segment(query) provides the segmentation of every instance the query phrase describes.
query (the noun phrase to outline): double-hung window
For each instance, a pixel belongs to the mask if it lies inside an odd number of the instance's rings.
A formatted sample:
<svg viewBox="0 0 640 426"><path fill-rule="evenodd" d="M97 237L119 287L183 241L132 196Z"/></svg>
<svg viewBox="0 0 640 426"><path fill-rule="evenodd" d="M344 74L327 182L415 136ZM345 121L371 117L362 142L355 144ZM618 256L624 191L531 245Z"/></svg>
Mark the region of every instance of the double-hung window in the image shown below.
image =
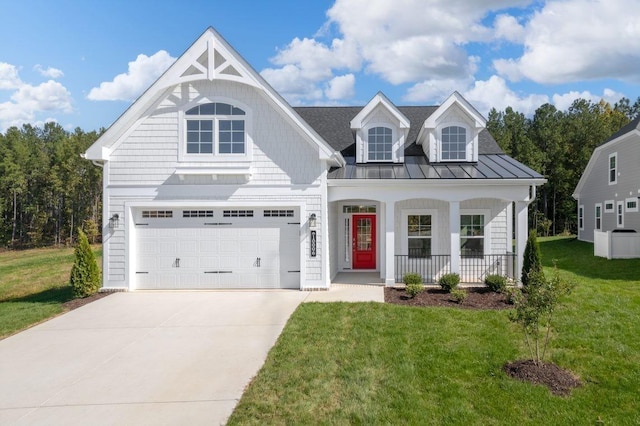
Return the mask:
<svg viewBox="0 0 640 426"><path fill-rule="evenodd" d="M461 255L463 257L476 257L483 256L485 252L485 228L484 215L481 214L460 215L460 233Z"/></svg>
<svg viewBox="0 0 640 426"><path fill-rule="evenodd" d="M578 226L579 230L584 230L584 206L582 205L581 204L578 208Z"/></svg>
<svg viewBox="0 0 640 426"><path fill-rule="evenodd" d="M392 130L387 127L373 127L368 130L368 161L392 161Z"/></svg>
<svg viewBox="0 0 640 426"><path fill-rule="evenodd" d="M446 161L455 160L466 160L466 130L464 127L456 126L450 126L442 129L441 136L442 137L441 142L442 149L441 158Z"/></svg>
<svg viewBox="0 0 640 426"><path fill-rule="evenodd" d="M595 230L601 230L602 228L602 204L598 203L599 204L595 204Z"/></svg>
<svg viewBox="0 0 640 426"><path fill-rule="evenodd" d="M186 154L231 155L246 155L245 111L226 103L205 103L192 108L185 112L186 124Z"/></svg>
<svg viewBox="0 0 640 426"><path fill-rule="evenodd" d="M609 167L608 179L609 185L616 184L617 182L617 170L618 166L617 161L617 153L614 153L609 155L608 160L608 169Z"/></svg>
<svg viewBox="0 0 640 426"><path fill-rule="evenodd" d="M408 254L410 258L426 258L431 256L432 238L432 216L430 215L409 214L407 217Z"/></svg>

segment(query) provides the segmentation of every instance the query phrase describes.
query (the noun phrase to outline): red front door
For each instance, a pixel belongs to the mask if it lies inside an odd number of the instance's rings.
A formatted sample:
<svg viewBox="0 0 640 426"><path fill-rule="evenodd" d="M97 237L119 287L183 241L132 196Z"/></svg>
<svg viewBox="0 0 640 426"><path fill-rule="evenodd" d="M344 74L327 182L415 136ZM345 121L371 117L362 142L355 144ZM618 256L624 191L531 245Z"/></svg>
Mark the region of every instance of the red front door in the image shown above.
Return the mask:
<svg viewBox="0 0 640 426"><path fill-rule="evenodd" d="M352 269L376 269L376 215L353 215L352 246Z"/></svg>

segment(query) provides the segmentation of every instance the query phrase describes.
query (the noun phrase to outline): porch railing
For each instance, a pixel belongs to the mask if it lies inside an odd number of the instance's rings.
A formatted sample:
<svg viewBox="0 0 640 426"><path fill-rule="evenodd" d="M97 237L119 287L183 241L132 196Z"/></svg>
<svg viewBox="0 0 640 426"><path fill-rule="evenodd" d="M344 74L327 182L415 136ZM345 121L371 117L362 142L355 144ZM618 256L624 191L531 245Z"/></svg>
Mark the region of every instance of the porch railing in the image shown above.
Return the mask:
<svg viewBox="0 0 640 426"><path fill-rule="evenodd" d="M487 275L495 274L504 276L510 279L517 279L516 274L516 254L508 252L503 254L495 254L460 258L460 272L461 282L466 283L483 283L484 279ZM423 283L436 283L441 276L451 272L451 255L433 255L426 257L416 257L405 255L395 255L395 281L401 283L403 280L403 276L409 273L416 273L422 276Z"/></svg>
<svg viewBox="0 0 640 426"><path fill-rule="evenodd" d="M395 255L395 281L402 283L404 275L411 273L416 273L422 276L423 283L436 283L440 276L450 272L451 255L433 255L426 257L416 257L405 255Z"/></svg>

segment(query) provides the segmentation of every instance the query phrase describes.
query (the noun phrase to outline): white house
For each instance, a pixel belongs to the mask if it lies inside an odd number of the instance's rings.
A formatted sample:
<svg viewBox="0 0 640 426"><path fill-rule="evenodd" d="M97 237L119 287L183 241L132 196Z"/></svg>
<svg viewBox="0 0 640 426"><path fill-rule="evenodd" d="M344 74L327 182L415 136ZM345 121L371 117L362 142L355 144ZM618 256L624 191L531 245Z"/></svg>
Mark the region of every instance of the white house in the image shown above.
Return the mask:
<svg viewBox="0 0 640 426"><path fill-rule="evenodd" d="M433 281L444 272L460 272L464 281L480 281L488 272L518 276L527 235L527 207L544 177L504 154L487 131L484 118L457 92L438 107L396 106L380 92L365 107L292 107L211 27L86 151L85 156L104 169L103 287L110 289L276 288L327 289L338 273L376 272L383 284L392 285L408 272L421 272L425 281ZM512 234L517 238L513 255Z"/></svg>
<svg viewBox="0 0 640 426"><path fill-rule="evenodd" d="M578 240L594 242L596 254L606 257L640 257L640 211L638 207L640 200L640 117L638 117L617 132L595 149L576 187L573 196L577 201L578 221Z"/></svg>

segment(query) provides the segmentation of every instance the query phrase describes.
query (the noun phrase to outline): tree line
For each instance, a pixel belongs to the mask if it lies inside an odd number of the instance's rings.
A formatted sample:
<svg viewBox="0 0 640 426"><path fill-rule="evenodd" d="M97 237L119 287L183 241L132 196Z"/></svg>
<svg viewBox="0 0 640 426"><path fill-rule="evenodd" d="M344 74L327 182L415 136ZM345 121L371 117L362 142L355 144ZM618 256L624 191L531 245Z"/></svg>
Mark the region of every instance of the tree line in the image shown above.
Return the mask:
<svg viewBox="0 0 640 426"><path fill-rule="evenodd" d="M49 122L41 128L28 125L9 128L4 134L0 133L0 247L15 248L73 244L76 238L76 228L81 227L93 243L99 241L102 227L102 169L79 156L101 135L97 131L86 132L78 128L71 132L64 130L59 124ZM549 103L539 107L530 118L508 106L504 111L490 110L487 127L501 147L506 153L544 175L548 182L538 190L537 198L530 208L530 225L544 235L576 231L576 203L571 196L594 149L640 113L640 96L633 105L624 97L612 106L608 103L578 99L564 112Z"/></svg>
<svg viewBox="0 0 640 426"><path fill-rule="evenodd" d="M506 153L540 173L547 179L547 183L538 189L536 201L530 206L530 226L538 231L538 235L552 235L577 232L577 207L572 195L594 149L625 125L638 116L640 112L640 96L632 105L626 97L612 105L604 101L594 102L583 99L576 99L566 111L559 111L554 105L546 104L539 107L530 118L508 106L504 111L491 110L488 117L487 127L500 146Z"/></svg>
<svg viewBox="0 0 640 426"><path fill-rule="evenodd" d="M98 131L85 132L78 128L70 133L56 123L48 122L42 128L29 125L9 128L4 134L0 133L0 247L20 248L55 245L68 245L74 243L78 227L82 227L93 242L99 241L101 225L102 169L79 156L99 137Z"/></svg>

